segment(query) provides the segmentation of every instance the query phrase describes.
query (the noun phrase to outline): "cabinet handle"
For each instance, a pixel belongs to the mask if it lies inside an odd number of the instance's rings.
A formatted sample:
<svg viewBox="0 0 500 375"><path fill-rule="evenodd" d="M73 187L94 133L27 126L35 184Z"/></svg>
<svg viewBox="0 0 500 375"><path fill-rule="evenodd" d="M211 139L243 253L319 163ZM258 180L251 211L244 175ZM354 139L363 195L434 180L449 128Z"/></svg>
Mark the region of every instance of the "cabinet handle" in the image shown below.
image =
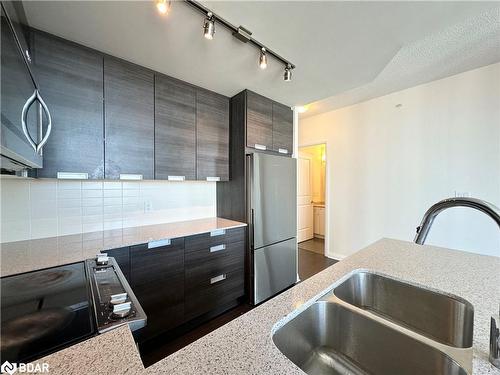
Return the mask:
<svg viewBox="0 0 500 375"><path fill-rule="evenodd" d="M120 180L143 180L143 175L141 174L120 174L119 177Z"/></svg>
<svg viewBox="0 0 500 375"><path fill-rule="evenodd" d="M169 239L161 239L163 240L158 240L149 242L148 245L148 249L153 249L164 246L168 246L171 245L171 240Z"/></svg>
<svg viewBox="0 0 500 375"><path fill-rule="evenodd" d="M221 275L214 277L210 279L210 284L214 284L224 280L226 279L226 274L221 274Z"/></svg>
<svg viewBox="0 0 500 375"><path fill-rule="evenodd" d="M254 144L254 148L260 150L267 150L267 146L259 144Z"/></svg>
<svg viewBox="0 0 500 375"><path fill-rule="evenodd" d="M52 126L51 114L48 108L40 94L38 90L39 89L35 89L32 95L28 98L23 107L21 117L22 129L25 136L29 143L37 154L40 154L43 147L47 141L50 135ZM47 129L45 135L41 136L40 134L41 139L37 144L34 140L29 133L27 125L27 117L29 109L37 100L40 105L41 109L45 112L48 120ZM39 127L43 126L39 124Z"/></svg>
<svg viewBox="0 0 500 375"><path fill-rule="evenodd" d="M57 172L57 179L68 179L87 180L88 178L88 173L70 172Z"/></svg>
<svg viewBox="0 0 500 375"><path fill-rule="evenodd" d="M279 148L278 151L280 153L284 154L288 154L288 150L286 149Z"/></svg>
<svg viewBox="0 0 500 375"><path fill-rule="evenodd" d="M168 181L185 181L185 176L170 176L170 175L167 177Z"/></svg>
<svg viewBox="0 0 500 375"><path fill-rule="evenodd" d="M226 245L225 244L221 244L219 245L210 247L210 251L211 253L221 251L226 249Z"/></svg>
<svg viewBox="0 0 500 375"><path fill-rule="evenodd" d="M216 176L212 177L206 177L206 181L217 182L221 180L221 178L219 177L215 177Z"/></svg>
<svg viewBox="0 0 500 375"><path fill-rule="evenodd" d="M226 231L225 229L218 229L220 230L215 230L210 232L210 237L220 236L221 235L225 235Z"/></svg>

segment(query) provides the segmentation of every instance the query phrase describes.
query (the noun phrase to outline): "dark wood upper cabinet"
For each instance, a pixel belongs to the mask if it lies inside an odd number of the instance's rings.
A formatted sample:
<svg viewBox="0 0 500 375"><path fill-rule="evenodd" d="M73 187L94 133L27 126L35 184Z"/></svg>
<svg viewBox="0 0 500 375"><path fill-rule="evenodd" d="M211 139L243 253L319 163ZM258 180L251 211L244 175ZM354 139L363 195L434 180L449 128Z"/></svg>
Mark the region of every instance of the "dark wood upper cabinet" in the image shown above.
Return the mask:
<svg viewBox="0 0 500 375"><path fill-rule="evenodd" d="M104 61L105 144L105 179L119 179L121 174L132 174L141 175L145 179L154 179L154 72L128 62L105 56Z"/></svg>
<svg viewBox="0 0 500 375"><path fill-rule="evenodd" d="M169 77L158 74L155 77L155 179L167 179L171 176L183 177L187 180L196 180L196 89L190 85Z"/></svg>
<svg viewBox="0 0 500 375"><path fill-rule="evenodd" d="M229 98L219 94L198 88L196 95L196 105L197 159L197 180L214 180L227 181L229 178Z"/></svg>
<svg viewBox="0 0 500 375"><path fill-rule="evenodd" d="M101 54L56 37L40 32L33 32L34 50L33 56L35 72L44 99L51 112L52 120L52 131L43 151L44 163L43 168L38 170L38 177L56 178L58 172L69 172L88 173L88 177L92 179L104 179L103 106L103 58Z"/></svg>
<svg viewBox="0 0 500 375"><path fill-rule="evenodd" d="M272 128L273 150L285 154L292 154L293 150L293 111L288 107L279 103L273 102L272 106L273 110L273 126Z"/></svg>
<svg viewBox="0 0 500 375"><path fill-rule="evenodd" d="M247 90L246 93L246 115L247 147L250 147L254 148L271 150L273 145L272 143L273 129L273 115L272 117L273 108L272 101L269 99Z"/></svg>

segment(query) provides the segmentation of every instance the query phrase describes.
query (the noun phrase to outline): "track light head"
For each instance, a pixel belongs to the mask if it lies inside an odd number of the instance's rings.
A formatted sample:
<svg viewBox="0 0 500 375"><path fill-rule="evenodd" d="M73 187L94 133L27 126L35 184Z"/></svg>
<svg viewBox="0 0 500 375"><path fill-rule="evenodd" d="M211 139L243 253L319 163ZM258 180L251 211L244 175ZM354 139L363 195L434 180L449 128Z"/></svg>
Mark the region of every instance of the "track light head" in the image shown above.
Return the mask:
<svg viewBox="0 0 500 375"><path fill-rule="evenodd" d="M171 0L155 0L156 5L157 9L160 14L165 15L169 13L171 6Z"/></svg>
<svg viewBox="0 0 500 375"><path fill-rule="evenodd" d="M292 73L291 69L292 69L290 64L289 64L285 67L284 74L284 81L288 82L292 80Z"/></svg>
<svg viewBox="0 0 500 375"><path fill-rule="evenodd" d="M213 14L210 12L208 12L203 25L204 33L204 37L207 39L211 40L214 38L215 30L215 20Z"/></svg>
<svg viewBox="0 0 500 375"><path fill-rule="evenodd" d="M259 60L259 67L264 70L265 69L267 68L267 60L266 49L263 47L261 50Z"/></svg>

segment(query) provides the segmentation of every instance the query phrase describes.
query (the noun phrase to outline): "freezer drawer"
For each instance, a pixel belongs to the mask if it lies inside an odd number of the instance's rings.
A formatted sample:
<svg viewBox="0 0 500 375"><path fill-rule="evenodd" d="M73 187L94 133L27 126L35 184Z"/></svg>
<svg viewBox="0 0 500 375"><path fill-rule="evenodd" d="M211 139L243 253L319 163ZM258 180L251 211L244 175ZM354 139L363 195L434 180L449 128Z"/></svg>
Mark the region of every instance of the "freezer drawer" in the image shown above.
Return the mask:
<svg viewBox="0 0 500 375"><path fill-rule="evenodd" d="M294 284L297 280L297 242L295 237L291 239L258 249L254 250L254 297L253 303L257 304L278 293L288 287Z"/></svg>

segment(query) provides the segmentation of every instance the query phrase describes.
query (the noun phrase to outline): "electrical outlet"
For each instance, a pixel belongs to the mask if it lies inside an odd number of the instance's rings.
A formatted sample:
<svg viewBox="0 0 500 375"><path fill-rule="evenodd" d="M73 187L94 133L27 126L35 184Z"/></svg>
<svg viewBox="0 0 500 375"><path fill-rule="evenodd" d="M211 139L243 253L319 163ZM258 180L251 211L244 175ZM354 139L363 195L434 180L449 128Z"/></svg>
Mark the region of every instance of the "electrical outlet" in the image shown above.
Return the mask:
<svg viewBox="0 0 500 375"><path fill-rule="evenodd" d="M144 202L144 212L148 212L152 211L152 202L149 200L145 201Z"/></svg>

